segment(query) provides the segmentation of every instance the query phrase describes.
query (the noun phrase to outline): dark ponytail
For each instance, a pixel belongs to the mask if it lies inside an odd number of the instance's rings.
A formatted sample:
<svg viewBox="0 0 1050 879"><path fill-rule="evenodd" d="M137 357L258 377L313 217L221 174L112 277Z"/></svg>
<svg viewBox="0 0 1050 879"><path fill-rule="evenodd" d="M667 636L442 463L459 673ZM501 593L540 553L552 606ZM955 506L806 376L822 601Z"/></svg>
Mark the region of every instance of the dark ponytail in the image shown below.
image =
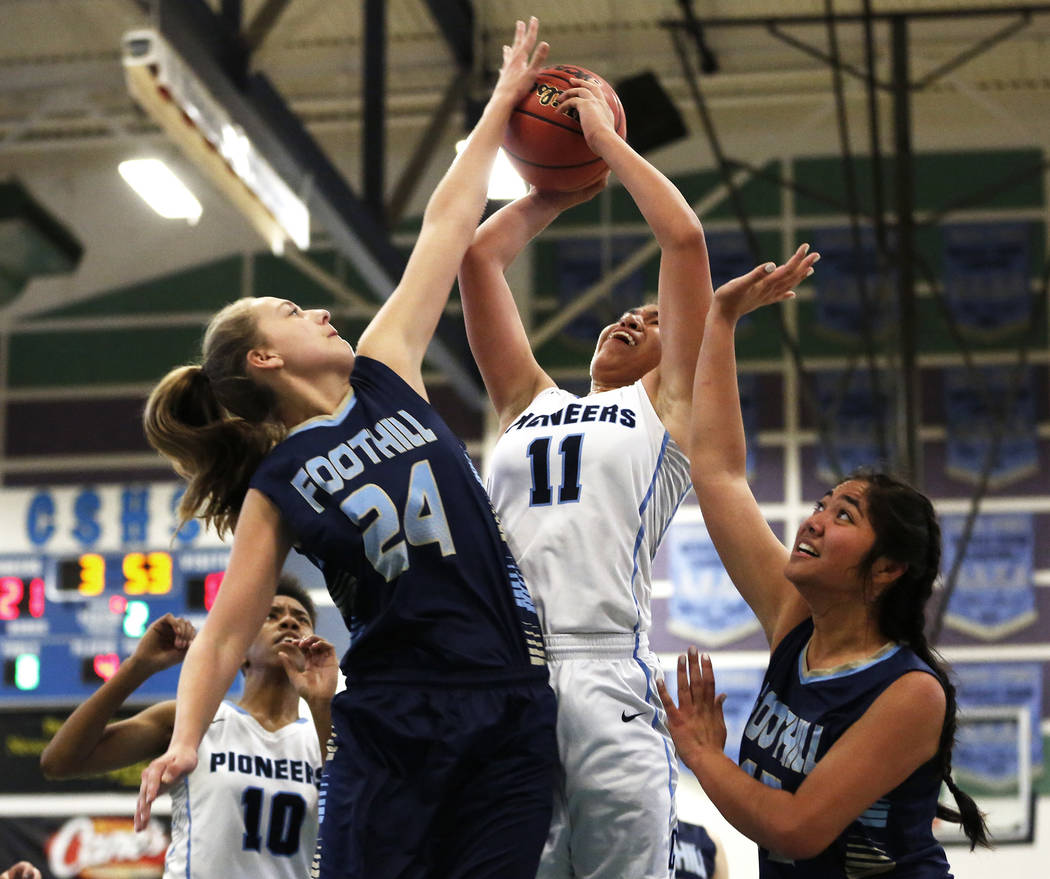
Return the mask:
<svg viewBox="0 0 1050 879"><path fill-rule="evenodd" d="M949 676L947 664L928 643L925 632L925 610L939 572L941 557L941 530L932 504L927 497L907 484L888 475L863 471L847 478L867 483L866 497L868 513L876 535L875 541L863 564L868 572L877 559L884 557L907 565L905 572L880 595L875 603L880 632L887 638L906 645L935 672L946 694L945 718L936 757L940 764L942 778L956 802L957 810L938 803L937 817L960 825L971 843L971 850L978 845L990 847L984 816L973 799L958 787L952 776L952 755L957 723L957 704L955 688Z"/></svg>
<svg viewBox="0 0 1050 879"><path fill-rule="evenodd" d="M251 299L242 299L223 308L211 321L204 337L202 364L178 367L167 374L151 392L142 418L147 439L189 483L178 508L182 522L199 516L222 536L234 528L251 478L263 458L284 434L284 428L273 416L275 400L270 389L251 380L246 373L246 355L258 342Z"/></svg>

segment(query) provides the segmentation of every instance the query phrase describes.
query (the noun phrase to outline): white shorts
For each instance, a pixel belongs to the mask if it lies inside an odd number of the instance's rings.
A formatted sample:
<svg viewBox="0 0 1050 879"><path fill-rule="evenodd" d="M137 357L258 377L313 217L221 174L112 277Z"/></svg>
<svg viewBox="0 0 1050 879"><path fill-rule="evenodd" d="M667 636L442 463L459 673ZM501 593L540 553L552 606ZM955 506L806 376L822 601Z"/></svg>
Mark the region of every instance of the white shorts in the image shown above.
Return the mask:
<svg viewBox="0 0 1050 879"><path fill-rule="evenodd" d="M673 835L677 825L675 804L678 764L654 681L661 671L645 637L628 634L550 635L545 638L552 685L558 698L557 733L563 773L555 791L551 828L537 875L539 879L668 879L673 875Z"/></svg>

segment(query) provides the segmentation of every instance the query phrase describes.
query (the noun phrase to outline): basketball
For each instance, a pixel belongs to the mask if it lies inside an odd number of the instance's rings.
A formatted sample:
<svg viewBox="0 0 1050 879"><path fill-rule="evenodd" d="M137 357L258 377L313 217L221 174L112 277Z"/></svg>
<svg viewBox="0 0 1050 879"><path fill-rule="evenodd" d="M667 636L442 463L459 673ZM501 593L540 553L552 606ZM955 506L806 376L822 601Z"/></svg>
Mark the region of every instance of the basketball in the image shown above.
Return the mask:
<svg viewBox="0 0 1050 879"><path fill-rule="evenodd" d="M624 110L614 89L600 76L588 70L569 64L549 66L540 71L533 88L514 109L504 137L503 148L511 163L524 180L538 188L571 191L584 188L598 180L607 170L607 164L589 149L578 120L558 112L560 95L572 86L571 77L597 82L613 112L615 129L621 137L626 137L626 120Z"/></svg>

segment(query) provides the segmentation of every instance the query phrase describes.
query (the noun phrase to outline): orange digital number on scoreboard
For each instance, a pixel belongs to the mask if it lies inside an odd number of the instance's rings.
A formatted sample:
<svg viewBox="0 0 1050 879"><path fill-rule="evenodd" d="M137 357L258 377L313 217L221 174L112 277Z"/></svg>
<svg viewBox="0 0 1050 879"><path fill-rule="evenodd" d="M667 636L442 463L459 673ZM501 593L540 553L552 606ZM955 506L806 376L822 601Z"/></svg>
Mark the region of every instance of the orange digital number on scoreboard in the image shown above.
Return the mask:
<svg viewBox="0 0 1050 879"><path fill-rule="evenodd" d="M84 596L97 596L103 592L105 585L105 560L100 554L89 553L80 556L78 560L80 571L80 579L77 590Z"/></svg>
<svg viewBox="0 0 1050 879"><path fill-rule="evenodd" d="M133 552L125 555L123 559L123 573L125 578L124 591L131 595L161 595L169 593L172 588L172 574L173 568L171 555L166 552L155 552L145 553Z"/></svg>

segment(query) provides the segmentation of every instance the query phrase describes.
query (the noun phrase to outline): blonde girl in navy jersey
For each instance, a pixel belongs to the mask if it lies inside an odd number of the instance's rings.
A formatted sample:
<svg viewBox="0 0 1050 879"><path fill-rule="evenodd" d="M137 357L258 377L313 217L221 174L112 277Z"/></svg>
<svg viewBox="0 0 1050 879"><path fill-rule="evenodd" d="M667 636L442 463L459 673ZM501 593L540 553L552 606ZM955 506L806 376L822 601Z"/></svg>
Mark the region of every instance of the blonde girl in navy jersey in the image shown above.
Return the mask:
<svg viewBox="0 0 1050 879"><path fill-rule="evenodd" d="M233 675L246 638L267 608L278 573L293 546L317 564L352 636L341 665L349 686L333 700L332 718L337 747L324 770L320 868L321 879L400 877L533 879L550 816L549 786L556 762L554 702L532 602L465 449L427 402L420 366L484 204L488 175L511 110L530 88L548 52L535 20L518 24L492 95L466 146L430 197L418 239L398 286L364 331L356 353L331 324L329 313L271 297L235 301L214 317L205 336L201 364L172 370L153 391L144 420L149 441L190 481L180 511L235 531L224 585L182 668L172 746L144 772L136 821L141 827L159 790L193 768L201 735Z"/></svg>
<svg viewBox="0 0 1050 879"><path fill-rule="evenodd" d="M786 549L767 525L745 477L746 450L736 378L734 332L738 319L752 309L793 296L761 281L763 267L717 290L707 321L695 378L691 447L692 478L707 527L729 575L760 621L771 647L770 665L743 735L739 768L723 754L726 730L709 659L692 650L678 662L678 707L660 685L669 725L680 756L728 821L759 844L760 876L838 879L872 875L940 879L951 876L944 851L931 832L935 817L961 823L972 844L988 844L983 819L974 803L952 780L951 753L956 721L955 693L945 668L926 642L923 612L939 568L942 535L931 502L909 485L884 474L857 472L826 493ZM959 811L937 804L943 782L954 796Z"/></svg>

